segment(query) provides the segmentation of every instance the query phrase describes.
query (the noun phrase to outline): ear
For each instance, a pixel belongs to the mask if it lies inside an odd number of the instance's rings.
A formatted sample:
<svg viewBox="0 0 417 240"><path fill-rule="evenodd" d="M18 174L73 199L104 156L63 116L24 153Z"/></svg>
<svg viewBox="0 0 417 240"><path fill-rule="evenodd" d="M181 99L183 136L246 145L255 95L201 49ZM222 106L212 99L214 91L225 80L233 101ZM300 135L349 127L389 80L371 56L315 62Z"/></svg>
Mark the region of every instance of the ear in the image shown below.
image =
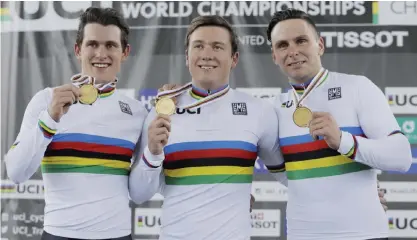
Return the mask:
<svg viewBox="0 0 417 240"><path fill-rule="evenodd" d="M189 67L189 60L188 53L188 49L186 49L185 52L185 58L186 62L185 62L187 67Z"/></svg>
<svg viewBox="0 0 417 240"><path fill-rule="evenodd" d="M79 44L75 44L74 47L74 51L75 55L79 61L80 59L81 61L81 48L77 45Z"/></svg>
<svg viewBox="0 0 417 240"><path fill-rule="evenodd" d="M322 56L324 54L325 48L324 41L323 37L320 37L318 41L319 51L319 56Z"/></svg>
<svg viewBox="0 0 417 240"><path fill-rule="evenodd" d="M231 67L232 69L236 67L238 63L239 59L239 52L237 52L233 54L232 59L232 63Z"/></svg>
<svg viewBox="0 0 417 240"><path fill-rule="evenodd" d="M131 50L131 46L128 44L127 44L122 56L122 59L120 60L125 61L128 57L129 55Z"/></svg>

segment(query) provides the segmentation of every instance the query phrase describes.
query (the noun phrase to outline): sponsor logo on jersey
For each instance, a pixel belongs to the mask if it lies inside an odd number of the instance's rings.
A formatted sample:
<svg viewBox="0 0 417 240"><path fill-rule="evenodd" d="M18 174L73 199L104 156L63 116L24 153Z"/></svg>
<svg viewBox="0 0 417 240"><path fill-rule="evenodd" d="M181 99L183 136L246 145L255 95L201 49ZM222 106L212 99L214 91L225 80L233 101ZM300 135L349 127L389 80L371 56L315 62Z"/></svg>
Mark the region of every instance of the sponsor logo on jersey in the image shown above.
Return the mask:
<svg viewBox="0 0 417 240"><path fill-rule="evenodd" d="M119 101L119 105L122 112L127 114L132 115L132 112L129 105L128 104L121 101Z"/></svg>
<svg viewBox="0 0 417 240"><path fill-rule="evenodd" d="M341 91L341 87L335 87L337 88L332 88L328 89L328 100L332 100L341 98L342 96Z"/></svg>
<svg viewBox="0 0 417 240"><path fill-rule="evenodd" d="M389 231L389 236L392 237L405 237L403 238L412 237L416 237L417 235L417 210L388 210L387 213L388 217Z"/></svg>
<svg viewBox="0 0 417 240"><path fill-rule="evenodd" d="M185 114L183 113L192 114L201 114L201 108L198 108L194 110L186 109L181 109L177 108L176 111L177 114Z"/></svg>
<svg viewBox="0 0 417 240"><path fill-rule="evenodd" d="M417 87L386 87L385 89L385 93L389 104L394 114L415 114L417 111Z"/></svg>
<svg viewBox="0 0 417 240"><path fill-rule="evenodd" d="M232 111L233 115L248 115L246 103L232 103Z"/></svg>

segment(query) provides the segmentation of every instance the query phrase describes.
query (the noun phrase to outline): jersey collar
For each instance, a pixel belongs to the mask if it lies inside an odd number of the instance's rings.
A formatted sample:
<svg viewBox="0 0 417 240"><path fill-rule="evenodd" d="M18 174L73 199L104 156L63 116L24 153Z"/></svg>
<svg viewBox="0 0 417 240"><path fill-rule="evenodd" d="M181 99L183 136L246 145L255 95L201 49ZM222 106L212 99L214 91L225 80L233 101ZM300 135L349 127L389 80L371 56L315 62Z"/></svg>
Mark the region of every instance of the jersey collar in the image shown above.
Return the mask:
<svg viewBox="0 0 417 240"><path fill-rule="evenodd" d="M217 89L213 90L207 90L200 88L199 88L194 85L193 84L190 93L191 96L196 99L200 99L208 96L218 92L228 87L228 84L225 85Z"/></svg>

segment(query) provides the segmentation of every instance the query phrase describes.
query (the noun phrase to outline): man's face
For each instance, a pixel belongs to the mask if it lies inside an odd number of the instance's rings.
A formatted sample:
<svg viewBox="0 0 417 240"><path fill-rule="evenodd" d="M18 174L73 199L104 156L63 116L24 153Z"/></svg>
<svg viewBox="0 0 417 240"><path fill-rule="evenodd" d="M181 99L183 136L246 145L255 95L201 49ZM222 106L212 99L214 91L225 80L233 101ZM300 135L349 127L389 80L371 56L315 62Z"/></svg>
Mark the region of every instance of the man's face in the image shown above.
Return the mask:
<svg viewBox="0 0 417 240"><path fill-rule="evenodd" d="M238 61L238 53L232 54L231 37L229 31L225 28L213 26L204 26L196 29L189 37L189 46L186 52L186 64L189 68L192 79L203 86L214 86L219 87L228 83L228 81L231 69L235 67Z"/></svg>
<svg viewBox="0 0 417 240"><path fill-rule="evenodd" d="M120 70L121 64L127 57L130 51L130 46L126 47L125 51L122 50L121 39L121 29L115 25L104 26L96 23L90 23L85 26L83 41L81 46L75 45L75 52L77 57L81 63L82 73L96 78L96 81L103 83L113 81Z"/></svg>
<svg viewBox="0 0 417 240"><path fill-rule="evenodd" d="M278 23L273 29L271 33L272 55L274 63L280 66L281 70L291 79L299 83L307 81L314 77L318 72L321 66L321 60L320 58L324 52L324 46L323 39L318 37L316 32L313 27L304 20L300 19L290 19Z"/></svg>

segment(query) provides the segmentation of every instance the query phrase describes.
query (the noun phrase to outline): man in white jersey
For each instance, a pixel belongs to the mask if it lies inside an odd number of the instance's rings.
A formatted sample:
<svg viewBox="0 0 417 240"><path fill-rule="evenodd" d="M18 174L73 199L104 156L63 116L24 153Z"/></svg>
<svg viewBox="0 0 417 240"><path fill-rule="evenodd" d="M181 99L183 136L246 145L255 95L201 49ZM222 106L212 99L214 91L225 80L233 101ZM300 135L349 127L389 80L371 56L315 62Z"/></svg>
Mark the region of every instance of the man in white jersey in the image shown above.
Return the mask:
<svg viewBox="0 0 417 240"><path fill-rule="evenodd" d="M348 240L387 239L388 235L387 218L376 194L377 183L375 170L407 172L411 164L411 151L409 142L402 133L384 95L378 87L364 76L330 72L322 67L321 58L324 52L324 43L317 31L315 24L307 14L298 10L289 9L275 13L267 28L267 36L271 43L273 61L289 77L290 88L275 104L279 119L279 143L284 158L288 184L288 197L287 214L288 240L329 240L344 239Z"/></svg>
<svg viewBox="0 0 417 240"><path fill-rule="evenodd" d="M159 96L166 96L178 92L183 92L177 99L176 114L169 116L157 114L153 108L150 112L143 127L140 151L143 154L134 166L130 175L130 195L133 201L140 203L149 199L157 192L163 193L164 199L162 210L160 240L186 240L205 239L228 240L250 240L251 231L249 214L251 185L255 160L258 156L262 157L270 168L279 172L282 168L283 160L277 144L278 124L276 113L271 104L246 94L229 88L229 74L238 62L238 40L231 26L223 18L216 16L202 16L194 19L188 29L186 40L186 62L192 77L192 83L172 92L160 92ZM281 181L286 184L285 174L281 174Z"/></svg>
<svg viewBox="0 0 417 240"><path fill-rule="evenodd" d="M271 123L273 119L268 117L268 122L264 122L264 116L249 123L245 122L241 123L221 117L223 112L219 110L226 107L226 111L232 105L227 101L219 102L210 109L209 105L193 111L186 111L177 108L177 113L182 115L169 118L160 118L150 123L155 117L155 109L150 113L143 129L141 152L145 151L142 160L138 161L131 174L130 181L131 186L130 191L133 200L138 203L148 200L158 191L163 194L165 198L162 215L162 228L161 239L191 239L195 238L220 239L228 239L232 234L234 239L248 239L247 230L251 225L241 225L230 228L230 232L225 232L225 228L233 224L232 219L239 221L239 218L235 218L237 208L247 213L245 207L232 208L233 200L239 207L242 203L231 196L224 207L220 200L226 201L225 197L229 196L222 190L212 193L222 184L211 182L218 185L201 185L205 182L191 183L203 179L224 173L224 169L207 168L202 166L209 166L218 162L215 153L211 153L210 141L200 141L211 137L234 138L240 139L239 129L242 123L248 129L258 125L260 121L273 131L274 127ZM232 31L229 25L219 17L212 16L205 18L198 18L194 20L189 29L186 39L187 61L194 83L198 84L205 75L198 74L215 74L210 71L219 67L230 69L219 64L201 63L192 51L192 47L205 51L202 56L212 54L216 60L224 58L228 59L231 55L217 55L223 52L223 47L214 45L211 53L209 46L201 45L206 42L214 42L213 37L220 37L219 43L224 41L214 29L222 30L219 26L228 30L231 35L232 53L235 45ZM286 186L286 175L279 171L283 168L266 156L266 163L268 167L282 183ZM204 35L196 31L197 36L191 33L201 24L209 34ZM189 95L195 96L204 91L194 86ZM192 100L188 94L179 97L179 105L184 106L185 97ZM179 86L168 84L161 89L165 90L174 89L178 90ZM201 139L196 143L184 142L190 138ZM219 118L220 126L210 126L215 120ZM225 165L231 164L227 161L228 157L223 156ZM135 183L147 183L149 188ZM240 226L241 234L236 234L236 229ZM150 124L148 136L144 134ZM149 147L146 147L146 142L149 135ZM182 184L186 186L175 186L175 182ZM249 214L242 221L250 220ZM382 194L381 203L386 202ZM162 147L168 144L162 153ZM210 115L203 115L203 110ZM204 90L206 96L211 94ZM188 45L194 41L196 45ZM215 118L211 114L216 111ZM155 148L151 152L150 145ZM199 225L205 221L204 227ZM248 196L242 195L243 200ZM204 19L208 22L199 22ZM226 144L223 148L229 148ZM154 155L160 153L159 157ZM217 21L222 22L221 26ZM216 90L210 93L215 94ZM223 131L218 135L214 134ZM209 71L200 71L202 69ZM281 155L278 151L277 155Z"/></svg>
<svg viewBox="0 0 417 240"><path fill-rule="evenodd" d="M43 240L92 239L113 239L126 240L131 239L131 212L128 195L128 176L135 145L140 135L142 125L148 112L139 102L124 95L116 90L117 74L123 61L127 59L130 49L128 42L129 28L120 14L115 9L89 8L81 15L75 47L75 53L81 65L81 74L74 78L74 82L53 88L46 88L38 92L31 100L26 109L20 131L15 142L6 157L5 162L9 178L16 183L21 183L27 180L41 167L45 191L45 210Z"/></svg>

